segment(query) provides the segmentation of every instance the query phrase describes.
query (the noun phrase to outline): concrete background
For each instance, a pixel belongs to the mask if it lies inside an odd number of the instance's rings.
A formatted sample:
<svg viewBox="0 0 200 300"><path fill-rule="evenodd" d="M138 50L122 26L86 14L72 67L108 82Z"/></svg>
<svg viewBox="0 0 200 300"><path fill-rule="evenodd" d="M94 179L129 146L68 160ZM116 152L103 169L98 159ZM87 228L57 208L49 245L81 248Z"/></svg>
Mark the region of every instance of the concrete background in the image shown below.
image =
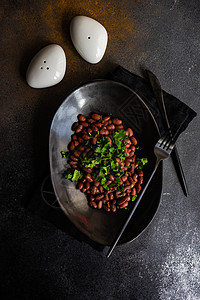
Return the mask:
<svg viewBox="0 0 200 300"><path fill-rule="evenodd" d="M179 299L196 300L200 298L200 232L199 179L200 169L199 165L200 157L199 149L200 129L199 115L200 109L200 62L199 58L200 48L200 4L198 0L170 0L78 1L42 1L2 0L0 6L0 64L1 68L0 87L0 236L1 249L0 253L1 299L162 299ZM70 91L87 80L101 78L119 64L132 72L141 75L141 68L148 68L156 74L165 90L178 98L197 112L197 116L177 141L177 146L187 180L190 195L187 199L183 194L170 159L164 163L164 177L162 201L158 212L152 223L142 235L132 243L117 248L109 260L105 259L105 251L99 251L86 242L77 240L55 226L30 212L23 207L22 203L42 180L48 171L48 138L51 121L58 107ZM108 31L109 39L107 50L102 61L96 65L89 64L80 57L72 45L69 34L69 25L72 18L77 15L85 15L95 19L102 23ZM56 43L62 46L67 56L67 70L64 78L57 86L39 90L30 88L25 81L25 74L31 58L43 47L51 43Z"/></svg>

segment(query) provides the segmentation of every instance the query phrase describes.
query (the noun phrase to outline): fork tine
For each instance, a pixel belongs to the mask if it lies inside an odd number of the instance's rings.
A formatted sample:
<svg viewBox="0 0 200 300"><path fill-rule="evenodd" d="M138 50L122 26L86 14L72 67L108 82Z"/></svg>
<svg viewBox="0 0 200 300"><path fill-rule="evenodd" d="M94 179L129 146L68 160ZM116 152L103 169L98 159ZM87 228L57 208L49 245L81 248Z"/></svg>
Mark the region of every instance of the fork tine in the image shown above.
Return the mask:
<svg viewBox="0 0 200 300"><path fill-rule="evenodd" d="M172 150L174 146L175 142L175 139L176 135L173 135L173 132L174 126L170 128L169 127L169 131L168 129L163 136L159 139L158 144L161 147L166 150Z"/></svg>

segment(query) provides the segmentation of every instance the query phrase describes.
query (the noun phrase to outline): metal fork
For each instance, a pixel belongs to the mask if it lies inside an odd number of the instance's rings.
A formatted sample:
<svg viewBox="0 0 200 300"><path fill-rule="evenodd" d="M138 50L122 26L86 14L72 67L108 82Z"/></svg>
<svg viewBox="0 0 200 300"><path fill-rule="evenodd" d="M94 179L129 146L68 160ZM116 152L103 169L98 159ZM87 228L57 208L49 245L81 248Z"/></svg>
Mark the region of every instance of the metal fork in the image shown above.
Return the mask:
<svg viewBox="0 0 200 300"><path fill-rule="evenodd" d="M114 241L110 247L108 252L107 254L107 258L109 257L117 244L120 238L127 226L129 222L137 208L145 192L155 173L160 162L165 159L168 158L172 151L175 145L175 136L172 135L172 133L171 129L168 131L159 139L154 148L154 152L157 158L154 169L151 174L151 175L146 184L143 188L141 193L138 199L130 213L127 219L117 235Z"/></svg>

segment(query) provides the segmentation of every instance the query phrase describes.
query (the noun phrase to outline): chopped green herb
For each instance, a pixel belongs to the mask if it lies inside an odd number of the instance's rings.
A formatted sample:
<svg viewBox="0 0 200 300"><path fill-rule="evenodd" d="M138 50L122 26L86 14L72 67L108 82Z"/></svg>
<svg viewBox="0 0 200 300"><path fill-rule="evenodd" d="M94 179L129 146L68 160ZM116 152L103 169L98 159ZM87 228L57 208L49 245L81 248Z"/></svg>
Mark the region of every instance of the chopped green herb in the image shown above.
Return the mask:
<svg viewBox="0 0 200 300"><path fill-rule="evenodd" d="M131 201L135 201L136 197L137 199L137 194L133 196L131 200Z"/></svg>
<svg viewBox="0 0 200 300"><path fill-rule="evenodd" d="M64 175L65 178L68 179L72 179L72 175L73 176L71 173L67 172L65 172Z"/></svg>
<svg viewBox="0 0 200 300"><path fill-rule="evenodd" d="M80 171L75 169L74 172L72 179L72 181L78 181L78 179L82 177L82 175Z"/></svg>
<svg viewBox="0 0 200 300"><path fill-rule="evenodd" d="M141 169L142 169L145 164L148 163L148 159L146 158L137 158L136 161L137 164L138 162L138 168Z"/></svg>
<svg viewBox="0 0 200 300"><path fill-rule="evenodd" d="M62 158L68 158L70 156L70 152L61 151Z"/></svg>

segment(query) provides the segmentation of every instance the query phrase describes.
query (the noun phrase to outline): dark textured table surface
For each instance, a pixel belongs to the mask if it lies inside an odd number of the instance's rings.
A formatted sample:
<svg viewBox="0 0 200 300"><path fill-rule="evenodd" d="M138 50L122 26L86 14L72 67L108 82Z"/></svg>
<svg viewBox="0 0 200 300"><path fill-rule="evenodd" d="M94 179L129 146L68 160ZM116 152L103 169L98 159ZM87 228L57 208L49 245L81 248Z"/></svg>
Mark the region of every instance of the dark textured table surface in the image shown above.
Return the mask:
<svg viewBox="0 0 200 300"><path fill-rule="evenodd" d="M0 6L0 62L1 66L0 111L0 241L0 289L1 299L161 299L200 300L200 207L199 203L200 159L199 145L200 79L200 5L198 0L181 0L95 1L42 1L2 0ZM163 89L172 94L194 109L198 114L178 140L177 146L187 180L190 194L188 198L184 197L170 159L164 163L163 193L160 207L152 223L134 242L116 248L109 260L105 258L106 249L99 249L86 240L77 238L68 229L62 230L52 223L27 209L23 204L33 196L34 192L48 172L48 141L50 124L55 113L59 106L70 91L85 81L103 77L118 64L141 76L141 68L147 68L153 71L160 79ZM89 64L81 58L73 47L69 35L69 23L75 15L87 15L101 22L108 31L109 39L107 50L102 61L96 65ZM25 81L25 73L31 58L43 47L51 43L56 43L62 46L67 56L67 70L64 78L57 86L39 90L30 88ZM66 227L71 224L66 220Z"/></svg>

